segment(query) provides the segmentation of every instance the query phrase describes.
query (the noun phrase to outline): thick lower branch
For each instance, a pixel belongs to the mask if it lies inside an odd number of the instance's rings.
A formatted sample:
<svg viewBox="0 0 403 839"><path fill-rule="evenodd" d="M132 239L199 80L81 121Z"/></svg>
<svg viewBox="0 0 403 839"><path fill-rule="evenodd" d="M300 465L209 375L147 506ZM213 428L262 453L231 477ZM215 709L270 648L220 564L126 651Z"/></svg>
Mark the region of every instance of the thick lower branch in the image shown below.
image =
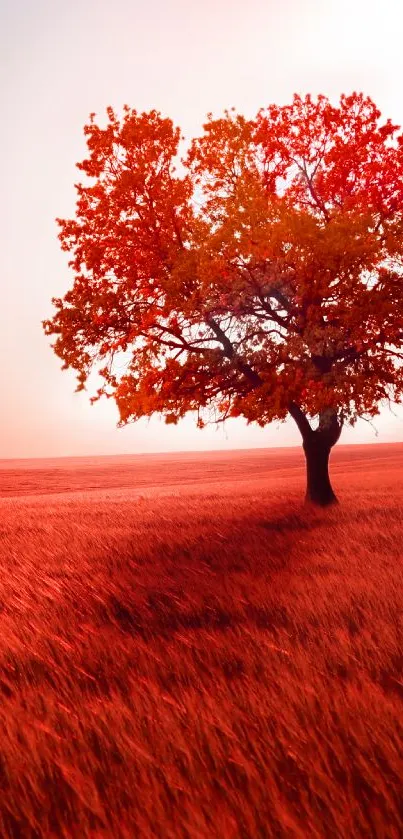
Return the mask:
<svg viewBox="0 0 403 839"><path fill-rule="evenodd" d="M216 321L210 316L207 320L208 324L213 331L217 338L223 346L224 355L228 358L234 361L237 368L248 380L254 388L261 386L263 383L263 379L237 354L231 342L227 336Z"/></svg>
<svg viewBox="0 0 403 839"><path fill-rule="evenodd" d="M343 423L337 415L337 414L334 410L329 408L321 413L319 419L319 425L316 434L320 434L323 439L332 448L337 442L341 434Z"/></svg>
<svg viewBox="0 0 403 839"><path fill-rule="evenodd" d="M306 416L297 404L293 402L291 402L288 409L290 414L296 423L299 430L303 439L309 435L312 430L308 420Z"/></svg>

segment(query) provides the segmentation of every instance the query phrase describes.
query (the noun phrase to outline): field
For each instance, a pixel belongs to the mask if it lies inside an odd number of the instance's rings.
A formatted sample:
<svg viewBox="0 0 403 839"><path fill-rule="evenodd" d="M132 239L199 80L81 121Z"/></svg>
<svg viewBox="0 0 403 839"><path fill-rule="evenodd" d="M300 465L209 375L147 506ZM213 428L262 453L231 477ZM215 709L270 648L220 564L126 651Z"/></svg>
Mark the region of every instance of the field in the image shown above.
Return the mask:
<svg viewBox="0 0 403 839"><path fill-rule="evenodd" d="M0 462L0 836L33 839L60 837L83 839L283 839L398 839L403 833L403 444L337 447L332 458L332 478L341 506L323 511L303 508L304 466L300 450L286 449L194 454Z"/></svg>

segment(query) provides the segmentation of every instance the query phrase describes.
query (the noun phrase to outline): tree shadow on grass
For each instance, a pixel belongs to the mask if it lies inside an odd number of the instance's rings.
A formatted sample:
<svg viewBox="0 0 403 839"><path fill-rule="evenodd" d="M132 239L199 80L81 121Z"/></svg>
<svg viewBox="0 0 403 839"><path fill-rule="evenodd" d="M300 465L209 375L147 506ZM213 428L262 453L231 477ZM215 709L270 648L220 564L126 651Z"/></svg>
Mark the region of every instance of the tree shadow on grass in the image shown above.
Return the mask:
<svg viewBox="0 0 403 839"><path fill-rule="evenodd" d="M273 533L284 534L294 534L300 532L308 532L323 526L323 521L319 516L317 517L311 515L304 517L303 511L301 514L296 513L280 515L270 520L264 520L260 522L260 526Z"/></svg>
<svg viewBox="0 0 403 839"><path fill-rule="evenodd" d="M147 642L158 636L167 638L178 632L205 630L217 632L224 632L246 626L260 630L267 630L271 632L289 627L291 619L285 606L268 603L264 605L247 603L240 609L235 600L233 611L217 604L212 605L204 604L192 609L178 609L176 599L162 596L160 592L151 592L147 602L143 608L133 608L112 595L105 606L103 616L106 623L112 623L124 634L137 635Z"/></svg>
<svg viewBox="0 0 403 839"><path fill-rule="evenodd" d="M304 511L283 513L266 520L261 517L229 520L216 532L195 534L194 539L173 544L161 539L148 554L143 569L142 595L139 600L137 579L132 578L118 591L111 592L97 608L100 625L105 624L113 625L122 633L139 636L145 641L187 630L205 630L221 632L246 626L271 632L289 628L291 622L287 607L276 601L275 588L280 582L282 592L296 559L299 564L301 556L298 536L323 526L323 517L310 515L306 520ZM268 587L267 602L262 601L259 591ZM250 578L250 599L244 592ZM264 536L264 530L271 534L270 540Z"/></svg>

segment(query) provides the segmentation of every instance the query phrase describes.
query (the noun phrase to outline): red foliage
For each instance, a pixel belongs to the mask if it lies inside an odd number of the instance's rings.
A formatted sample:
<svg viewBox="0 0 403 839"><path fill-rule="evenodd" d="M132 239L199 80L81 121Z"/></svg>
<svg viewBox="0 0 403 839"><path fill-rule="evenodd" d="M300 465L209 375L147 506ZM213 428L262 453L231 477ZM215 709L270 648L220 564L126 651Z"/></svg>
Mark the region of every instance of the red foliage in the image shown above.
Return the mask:
<svg viewBox="0 0 403 839"><path fill-rule="evenodd" d="M121 121L109 107L107 128L99 128L92 115L85 129L89 155L78 167L91 179L88 185L77 184L78 199L75 219L59 220L61 247L70 253L75 282L63 299L53 300L57 312L44 325L47 335L56 334L55 352L78 373L79 389L84 387L91 369L98 370L104 381L94 399L105 393L116 398L122 424L159 411L172 423L189 411L202 411L199 422L241 415L262 425L274 419L284 419L293 404L305 417L333 413L340 422L378 413L381 400L399 401L402 396L401 353L403 309L402 263L403 253L403 134L389 120L384 123L372 100L354 92L334 106L325 97L295 96L290 106L270 106L251 121L231 111L215 121L210 114L202 136L193 141L179 173L175 168L181 131L157 112L139 114L126 106Z"/></svg>

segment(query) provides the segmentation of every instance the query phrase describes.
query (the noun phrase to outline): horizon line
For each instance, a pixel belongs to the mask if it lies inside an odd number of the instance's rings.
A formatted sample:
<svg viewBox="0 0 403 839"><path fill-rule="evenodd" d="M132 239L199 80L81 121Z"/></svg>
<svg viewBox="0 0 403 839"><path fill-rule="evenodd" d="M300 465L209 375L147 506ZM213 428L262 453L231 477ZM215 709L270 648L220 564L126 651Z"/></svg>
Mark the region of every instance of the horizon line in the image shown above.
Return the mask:
<svg viewBox="0 0 403 839"><path fill-rule="evenodd" d="M211 454L256 451L274 451L288 449L302 449L302 443L300 444L288 444L277 446L262 446L240 447L229 449L206 449L172 450L164 450L148 452L140 452L85 454L55 455L7 457L0 457L0 463L9 463L17 461L65 460L73 459L116 458L141 457L167 455L206 455ZM338 443L334 448L338 450L345 447L390 446L403 445L403 440L393 440L395 441L365 442L358 443L352 442Z"/></svg>

